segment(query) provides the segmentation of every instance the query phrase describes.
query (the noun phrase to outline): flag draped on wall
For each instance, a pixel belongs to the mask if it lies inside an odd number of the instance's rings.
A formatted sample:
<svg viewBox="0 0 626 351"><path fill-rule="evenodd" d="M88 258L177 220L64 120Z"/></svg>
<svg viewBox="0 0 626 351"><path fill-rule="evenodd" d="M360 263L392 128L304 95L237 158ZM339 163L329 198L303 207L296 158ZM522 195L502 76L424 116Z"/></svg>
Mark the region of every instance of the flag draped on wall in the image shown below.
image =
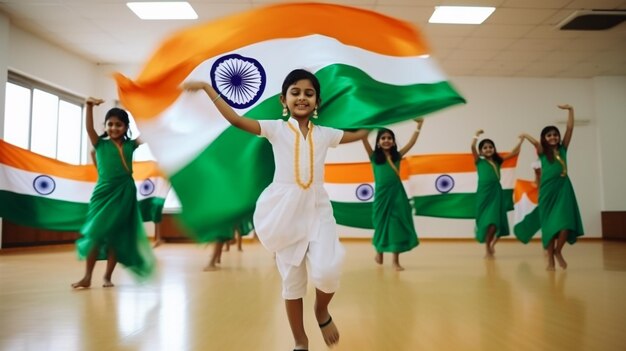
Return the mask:
<svg viewBox="0 0 626 351"><path fill-rule="evenodd" d="M477 174L472 154L430 154L407 156L401 162L400 175L408 196L413 203L414 215L435 217L468 219L475 218L475 194L477 187ZM372 203L374 199L374 180L370 162L361 163L327 164L325 168L325 186L331 199L337 223L346 226L372 229ZM501 183L505 192L507 209L513 210L513 184L515 180L514 168L517 162L517 156L503 163L501 170Z"/></svg>
<svg viewBox="0 0 626 351"><path fill-rule="evenodd" d="M325 187L329 195L337 223L345 226L369 229L373 229L372 216L372 205L375 193L374 177L371 164L367 162L357 163L325 164ZM408 179L409 173L407 167L407 162L403 160L400 168L401 174L401 178L405 187L408 188Z"/></svg>
<svg viewBox="0 0 626 351"><path fill-rule="evenodd" d="M541 228L538 204L538 187L533 181L517 179L515 183L514 194L514 226L513 230L517 238L524 243L528 243L532 238Z"/></svg>
<svg viewBox="0 0 626 351"><path fill-rule="evenodd" d="M214 240L216 231L232 231L232 225L253 212L257 197L272 179L274 168L270 145L265 140L231 127L221 116L205 94L182 93L180 86L184 80L200 80L210 82L228 103L241 114L256 119L280 119L282 107L278 99L283 79L295 68L306 68L318 77L322 86L320 116L314 123L337 128L357 128L378 126L415 118L464 101L451 85L430 56L424 41L412 25L369 11L336 5L307 3L269 6L225 18L179 32L164 42L134 81L119 74L115 75L121 103L131 111L160 166L168 175L182 205L181 222L197 240L206 241Z"/></svg>
<svg viewBox="0 0 626 351"><path fill-rule="evenodd" d="M478 180L473 155L469 154L445 154L412 156L407 159L409 164L410 172L410 191L416 215L449 218L475 218L475 195ZM505 194L505 205L508 210L513 210L512 194L515 177L515 167L517 163L517 156L504 162L501 168L501 184Z"/></svg>
<svg viewBox="0 0 626 351"><path fill-rule="evenodd" d="M90 197L98 177L96 168L92 165L72 165L36 154L0 140L0 216L21 225L51 230L70 231L78 231L85 221ZM160 222L165 198L170 187L167 181L153 162L134 162L133 167L133 175L137 188L137 196L144 221Z"/></svg>

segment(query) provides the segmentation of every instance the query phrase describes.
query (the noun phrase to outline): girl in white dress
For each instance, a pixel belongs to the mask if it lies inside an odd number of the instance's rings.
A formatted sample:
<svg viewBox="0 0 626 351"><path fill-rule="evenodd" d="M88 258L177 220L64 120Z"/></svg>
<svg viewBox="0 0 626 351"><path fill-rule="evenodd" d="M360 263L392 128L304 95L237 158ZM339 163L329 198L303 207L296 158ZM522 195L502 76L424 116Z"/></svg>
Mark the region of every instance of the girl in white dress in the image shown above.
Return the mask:
<svg viewBox="0 0 626 351"><path fill-rule="evenodd" d="M324 178L324 166L327 150L340 144L360 140L368 134L368 130L346 131L314 125L309 118L317 118L317 109L320 104L320 83L313 74L305 70L297 69L288 74L283 83L280 97L284 116L290 115L289 120L255 120L238 115L207 82L186 82L182 88L189 91L204 90L220 112L233 126L268 139L272 146L276 168L273 181L263 192L257 202L254 217L254 224L258 238L269 251L276 253L276 262L283 281L282 293L295 345L295 350L308 350L308 341L303 322L303 298L306 294L308 265L310 277L316 288L315 315L327 345L331 346L339 342L339 332L328 310L328 306L339 285L340 270L344 255L344 250L338 239L335 222L329 197L323 186Z"/></svg>

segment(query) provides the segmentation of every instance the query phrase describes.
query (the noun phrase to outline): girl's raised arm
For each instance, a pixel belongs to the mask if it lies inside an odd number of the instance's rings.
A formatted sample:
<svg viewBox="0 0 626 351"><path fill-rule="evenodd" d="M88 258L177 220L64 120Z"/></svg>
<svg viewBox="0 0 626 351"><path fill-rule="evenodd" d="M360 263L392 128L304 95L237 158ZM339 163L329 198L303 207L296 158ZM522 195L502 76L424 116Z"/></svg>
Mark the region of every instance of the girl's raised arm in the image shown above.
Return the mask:
<svg viewBox="0 0 626 351"><path fill-rule="evenodd" d="M515 146L509 154L502 158L504 162L504 160L506 160L510 159L516 156L520 153L521 145L524 139L524 136L520 134L518 144Z"/></svg>
<svg viewBox="0 0 626 351"><path fill-rule="evenodd" d="M232 125L238 128L253 134L258 135L261 133L261 129L259 121L241 116L234 111L221 97L221 95L216 92L211 85L205 82L195 81L189 81L191 82L186 82L182 85L182 89L193 92L200 90L203 90L213 102L218 110L227 121Z"/></svg>
<svg viewBox="0 0 626 351"><path fill-rule="evenodd" d="M86 131L88 135L92 145L95 145L98 141L99 137L94 127L93 107L99 105L104 102L104 100L90 97L85 102L86 106L86 110L85 123Z"/></svg>
<svg viewBox="0 0 626 351"><path fill-rule="evenodd" d="M369 142L367 135L366 136L362 138L363 145L369 158L370 158L373 153L373 150Z"/></svg>
<svg viewBox="0 0 626 351"><path fill-rule="evenodd" d="M541 145L538 141L528 134L527 133L523 133L522 135L521 133L521 137L527 140L532 144L533 144L536 149L538 155L543 153L543 149Z"/></svg>
<svg viewBox="0 0 626 351"><path fill-rule="evenodd" d="M369 130L365 129L359 129L355 131L344 131L344 133L342 139L340 140L340 144L353 142L359 140L363 139L365 137L369 134Z"/></svg>
<svg viewBox="0 0 626 351"><path fill-rule="evenodd" d="M423 120L423 118L415 119L416 123L417 121L417 126L411 138L405 146L400 150L399 151L400 155L403 156L414 146L418 138L421 128L423 124Z"/></svg>
<svg viewBox="0 0 626 351"><path fill-rule="evenodd" d="M559 108L562 109L568 110L568 118L566 127L566 131L563 138L562 143L566 150L567 149L571 140L572 135L574 126L574 110L572 106L568 104L563 104L565 105L558 105Z"/></svg>
<svg viewBox="0 0 626 351"><path fill-rule="evenodd" d="M474 137L472 138L471 149L474 160L475 161L477 161L479 159L479 155L480 155L476 145L477 143L477 141L480 135L484 133L485 132L481 129L477 130Z"/></svg>

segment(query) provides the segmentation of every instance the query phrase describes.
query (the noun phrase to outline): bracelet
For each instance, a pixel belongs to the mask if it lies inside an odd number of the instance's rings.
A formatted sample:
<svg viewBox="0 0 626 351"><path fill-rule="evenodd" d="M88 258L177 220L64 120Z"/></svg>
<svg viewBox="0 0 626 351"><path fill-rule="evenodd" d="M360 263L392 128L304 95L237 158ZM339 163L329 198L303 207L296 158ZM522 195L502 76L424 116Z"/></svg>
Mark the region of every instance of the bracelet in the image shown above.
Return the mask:
<svg viewBox="0 0 626 351"><path fill-rule="evenodd" d="M420 131L419 127L418 129L415 130L416 133L419 133Z"/></svg>
<svg viewBox="0 0 626 351"><path fill-rule="evenodd" d="M211 101L214 102L215 102L222 97L221 94L219 94Z"/></svg>
<svg viewBox="0 0 626 351"><path fill-rule="evenodd" d="M477 140L480 138L477 136L473 136L473 139Z"/></svg>

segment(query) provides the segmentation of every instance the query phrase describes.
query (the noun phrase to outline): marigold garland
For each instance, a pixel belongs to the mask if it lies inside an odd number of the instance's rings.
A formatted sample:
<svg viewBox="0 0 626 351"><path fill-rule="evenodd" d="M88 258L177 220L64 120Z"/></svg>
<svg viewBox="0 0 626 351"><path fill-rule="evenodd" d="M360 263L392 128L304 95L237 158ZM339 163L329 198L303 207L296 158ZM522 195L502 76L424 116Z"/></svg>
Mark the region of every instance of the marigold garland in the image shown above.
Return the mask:
<svg viewBox="0 0 626 351"><path fill-rule="evenodd" d="M307 183L303 183L300 177L300 161L299 157L300 151L300 133L292 124L288 122L289 128L294 132L295 138L294 166L295 180L299 187L306 191L311 186L313 182L314 170L314 147L312 133L313 135L313 130L311 122L309 120L307 138L309 146L309 179Z"/></svg>

